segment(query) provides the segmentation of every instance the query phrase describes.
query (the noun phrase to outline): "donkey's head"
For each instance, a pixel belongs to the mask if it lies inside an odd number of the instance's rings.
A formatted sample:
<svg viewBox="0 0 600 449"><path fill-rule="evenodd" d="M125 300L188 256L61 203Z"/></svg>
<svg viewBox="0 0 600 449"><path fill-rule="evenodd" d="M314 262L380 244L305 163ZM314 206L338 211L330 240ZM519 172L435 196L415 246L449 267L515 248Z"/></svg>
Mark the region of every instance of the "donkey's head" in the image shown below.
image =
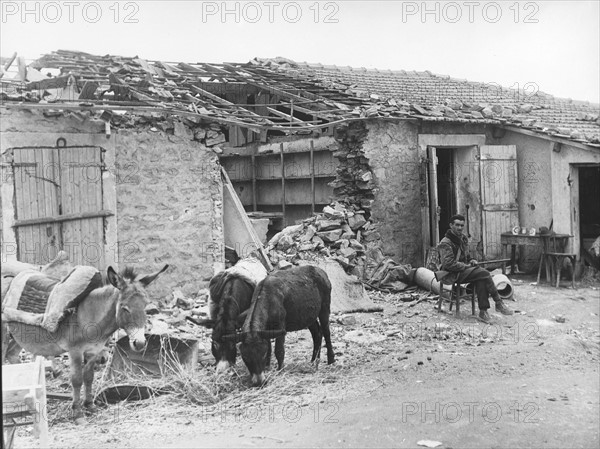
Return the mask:
<svg viewBox="0 0 600 449"><path fill-rule="evenodd" d="M221 340L229 342L241 342L240 350L242 358L248 369L252 379L252 384L257 387L263 385L265 381L264 370L269 363L270 343L270 339L278 338L286 334L284 329L276 330L261 330L253 332L244 332L233 334L224 335Z"/></svg>
<svg viewBox="0 0 600 449"><path fill-rule="evenodd" d="M158 276L168 268L167 264L161 269L151 274L143 275L137 275L131 268L127 268L120 274L116 273L112 267L108 267L107 274L108 281L119 290L119 295L116 307L116 319L118 327L125 330L129 338L131 349L138 352L144 349L146 342L144 332L146 321L146 317L145 308L149 301L145 287L155 280Z"/></svg>

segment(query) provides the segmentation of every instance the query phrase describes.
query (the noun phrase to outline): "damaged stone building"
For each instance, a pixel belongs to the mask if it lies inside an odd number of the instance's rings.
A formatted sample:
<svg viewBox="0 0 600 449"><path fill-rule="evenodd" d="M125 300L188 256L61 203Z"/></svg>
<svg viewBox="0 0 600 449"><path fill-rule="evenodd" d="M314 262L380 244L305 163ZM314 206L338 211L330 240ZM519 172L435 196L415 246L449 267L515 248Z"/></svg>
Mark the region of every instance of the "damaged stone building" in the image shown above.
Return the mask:
<svg viewBox="0 0 600 449"><path fill-rule="evenodd" d="M313 216L335 201L348 227L325 237L326 228L305 239L303 249L317 249L347 238L360 253L376 247L399 263L420 266L447 227L448 217L455 212L466 214L471 241L480 258L496 259L503 251L499 235L516 227L535 228L552 225L554 231L572 235L571 249L583 264L587 247L600 233L600 218L596 202L600 181L600 130L598 105L556 98L535 90L509 89L421 72L382 71L313 65L281 59L257 60L238 64L172 63L117 56L96 56L78 52L56 51L27 66L19 57L1 80L2 220L2 257L43 264L64 248L74 262L104 266L129 264L146 268L169 262L173 267L158 289L181 288L187 295L197 292L224 263L226 245L242 256L256 246L236 232L237 220L226 205L229 182L264 242L285 228ZM534 270L536 258L524 247L518 266Z"/></svg>

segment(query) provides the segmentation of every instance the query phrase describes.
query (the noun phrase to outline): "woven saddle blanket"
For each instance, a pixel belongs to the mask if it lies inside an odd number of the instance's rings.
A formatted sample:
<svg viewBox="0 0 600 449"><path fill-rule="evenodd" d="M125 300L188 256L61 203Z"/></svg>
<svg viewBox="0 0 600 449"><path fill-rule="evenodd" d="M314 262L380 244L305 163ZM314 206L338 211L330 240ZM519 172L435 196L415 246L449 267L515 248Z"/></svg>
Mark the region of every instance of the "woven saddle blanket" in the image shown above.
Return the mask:
<svg viewBox="0 0 600 449"><path fill-rule="evenodd" d="M85 266L76 266L60 281L35 270L23 271L16 275L12 281L2 304L2 320L12 321L39 326L51 332L55 332L61 322L71 309L75 308L91 291L103 285L101 273L95 267Z"/></svg>

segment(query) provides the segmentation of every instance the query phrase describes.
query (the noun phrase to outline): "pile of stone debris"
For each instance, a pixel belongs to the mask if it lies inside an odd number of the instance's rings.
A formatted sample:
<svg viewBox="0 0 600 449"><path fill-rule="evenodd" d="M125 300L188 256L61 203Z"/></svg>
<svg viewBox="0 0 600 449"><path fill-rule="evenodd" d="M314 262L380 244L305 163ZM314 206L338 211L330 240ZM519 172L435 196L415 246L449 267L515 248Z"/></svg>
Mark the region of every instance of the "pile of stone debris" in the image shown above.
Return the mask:
<svg viewBox="0 0 600 449"><path fill-rule="evenodd" d="M266 250L273 265L282 268L290 264L294 264L299 260L312 260L316 258L329 258L337 260L348 273L357 275L361 279L364 272L366 251L370 249L381 247L381 238L375 226L369 218L367 212L355 205L346 205L339 202L335 202L324 208L323 212L304 220L298 224L286 227L268 242Z"/></svg>
<svg viewBox="0 0 600 449"><path fill-rule="evenodd" d="M191 317L197 319L201 319L208 318L208 289L201 289L194 298L187 297L179 290L174 290L170 297L158 300L158 303L147 307L146 312L148 316L148 322L146 331L153 334L166 335L173 337L186 338L195 338L203 336L209 332L203 327L198 326L187 321L185 317Z"/></svg>

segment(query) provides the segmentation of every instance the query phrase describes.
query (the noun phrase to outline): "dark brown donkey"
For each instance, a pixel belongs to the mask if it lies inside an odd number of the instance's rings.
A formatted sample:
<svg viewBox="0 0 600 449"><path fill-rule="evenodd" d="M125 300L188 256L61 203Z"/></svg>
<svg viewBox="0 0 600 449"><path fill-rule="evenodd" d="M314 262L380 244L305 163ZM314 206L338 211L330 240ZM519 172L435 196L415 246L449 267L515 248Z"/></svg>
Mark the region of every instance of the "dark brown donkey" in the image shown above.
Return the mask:
<svg viewBox="0 0 600 449"><path fill-rule="evenodd" d="M261 386L265 381L264 370L270 364L271 348L270 339L275 338L275 354L278 364L278 369L282 369L285 353L285 333L309 328L313 341L312 362L319 358L323 336L326 343L328 364L334 363L335 358L330 336L329 320L331 299L331 283L325 271L315 266L301 266L278 271L271 274L258 284L254 291L251 304L241 333L224 335L221 339L228 341L242 342L240 350L243 359L252 377L253 386Z"/></svg>
<svg viewBox="0 0 600 449"><path fill-rule="evenodd" d="M107 279L110 284L93 290L79 304L73 313L64 318L56 332L50 332L41 327L12 321L7 323L9 331L18 344L31 353L48 357L57 356L66 352L70 353L71 381L73 389L73 416L76 424L84 423L80 394L82 383L85 390L84 407L89 408L93 407L93 394L92 387L96 357L101 353L111 335L118 329L124 329L128 335L131 349L140 352L146 345L144 331L146 320L145 308L149 300L145 288L167 269L167 264L160 271L146 275L138 275L130 268L126 268L121 274L117 274L111 266L107 271Z"/></svg>

